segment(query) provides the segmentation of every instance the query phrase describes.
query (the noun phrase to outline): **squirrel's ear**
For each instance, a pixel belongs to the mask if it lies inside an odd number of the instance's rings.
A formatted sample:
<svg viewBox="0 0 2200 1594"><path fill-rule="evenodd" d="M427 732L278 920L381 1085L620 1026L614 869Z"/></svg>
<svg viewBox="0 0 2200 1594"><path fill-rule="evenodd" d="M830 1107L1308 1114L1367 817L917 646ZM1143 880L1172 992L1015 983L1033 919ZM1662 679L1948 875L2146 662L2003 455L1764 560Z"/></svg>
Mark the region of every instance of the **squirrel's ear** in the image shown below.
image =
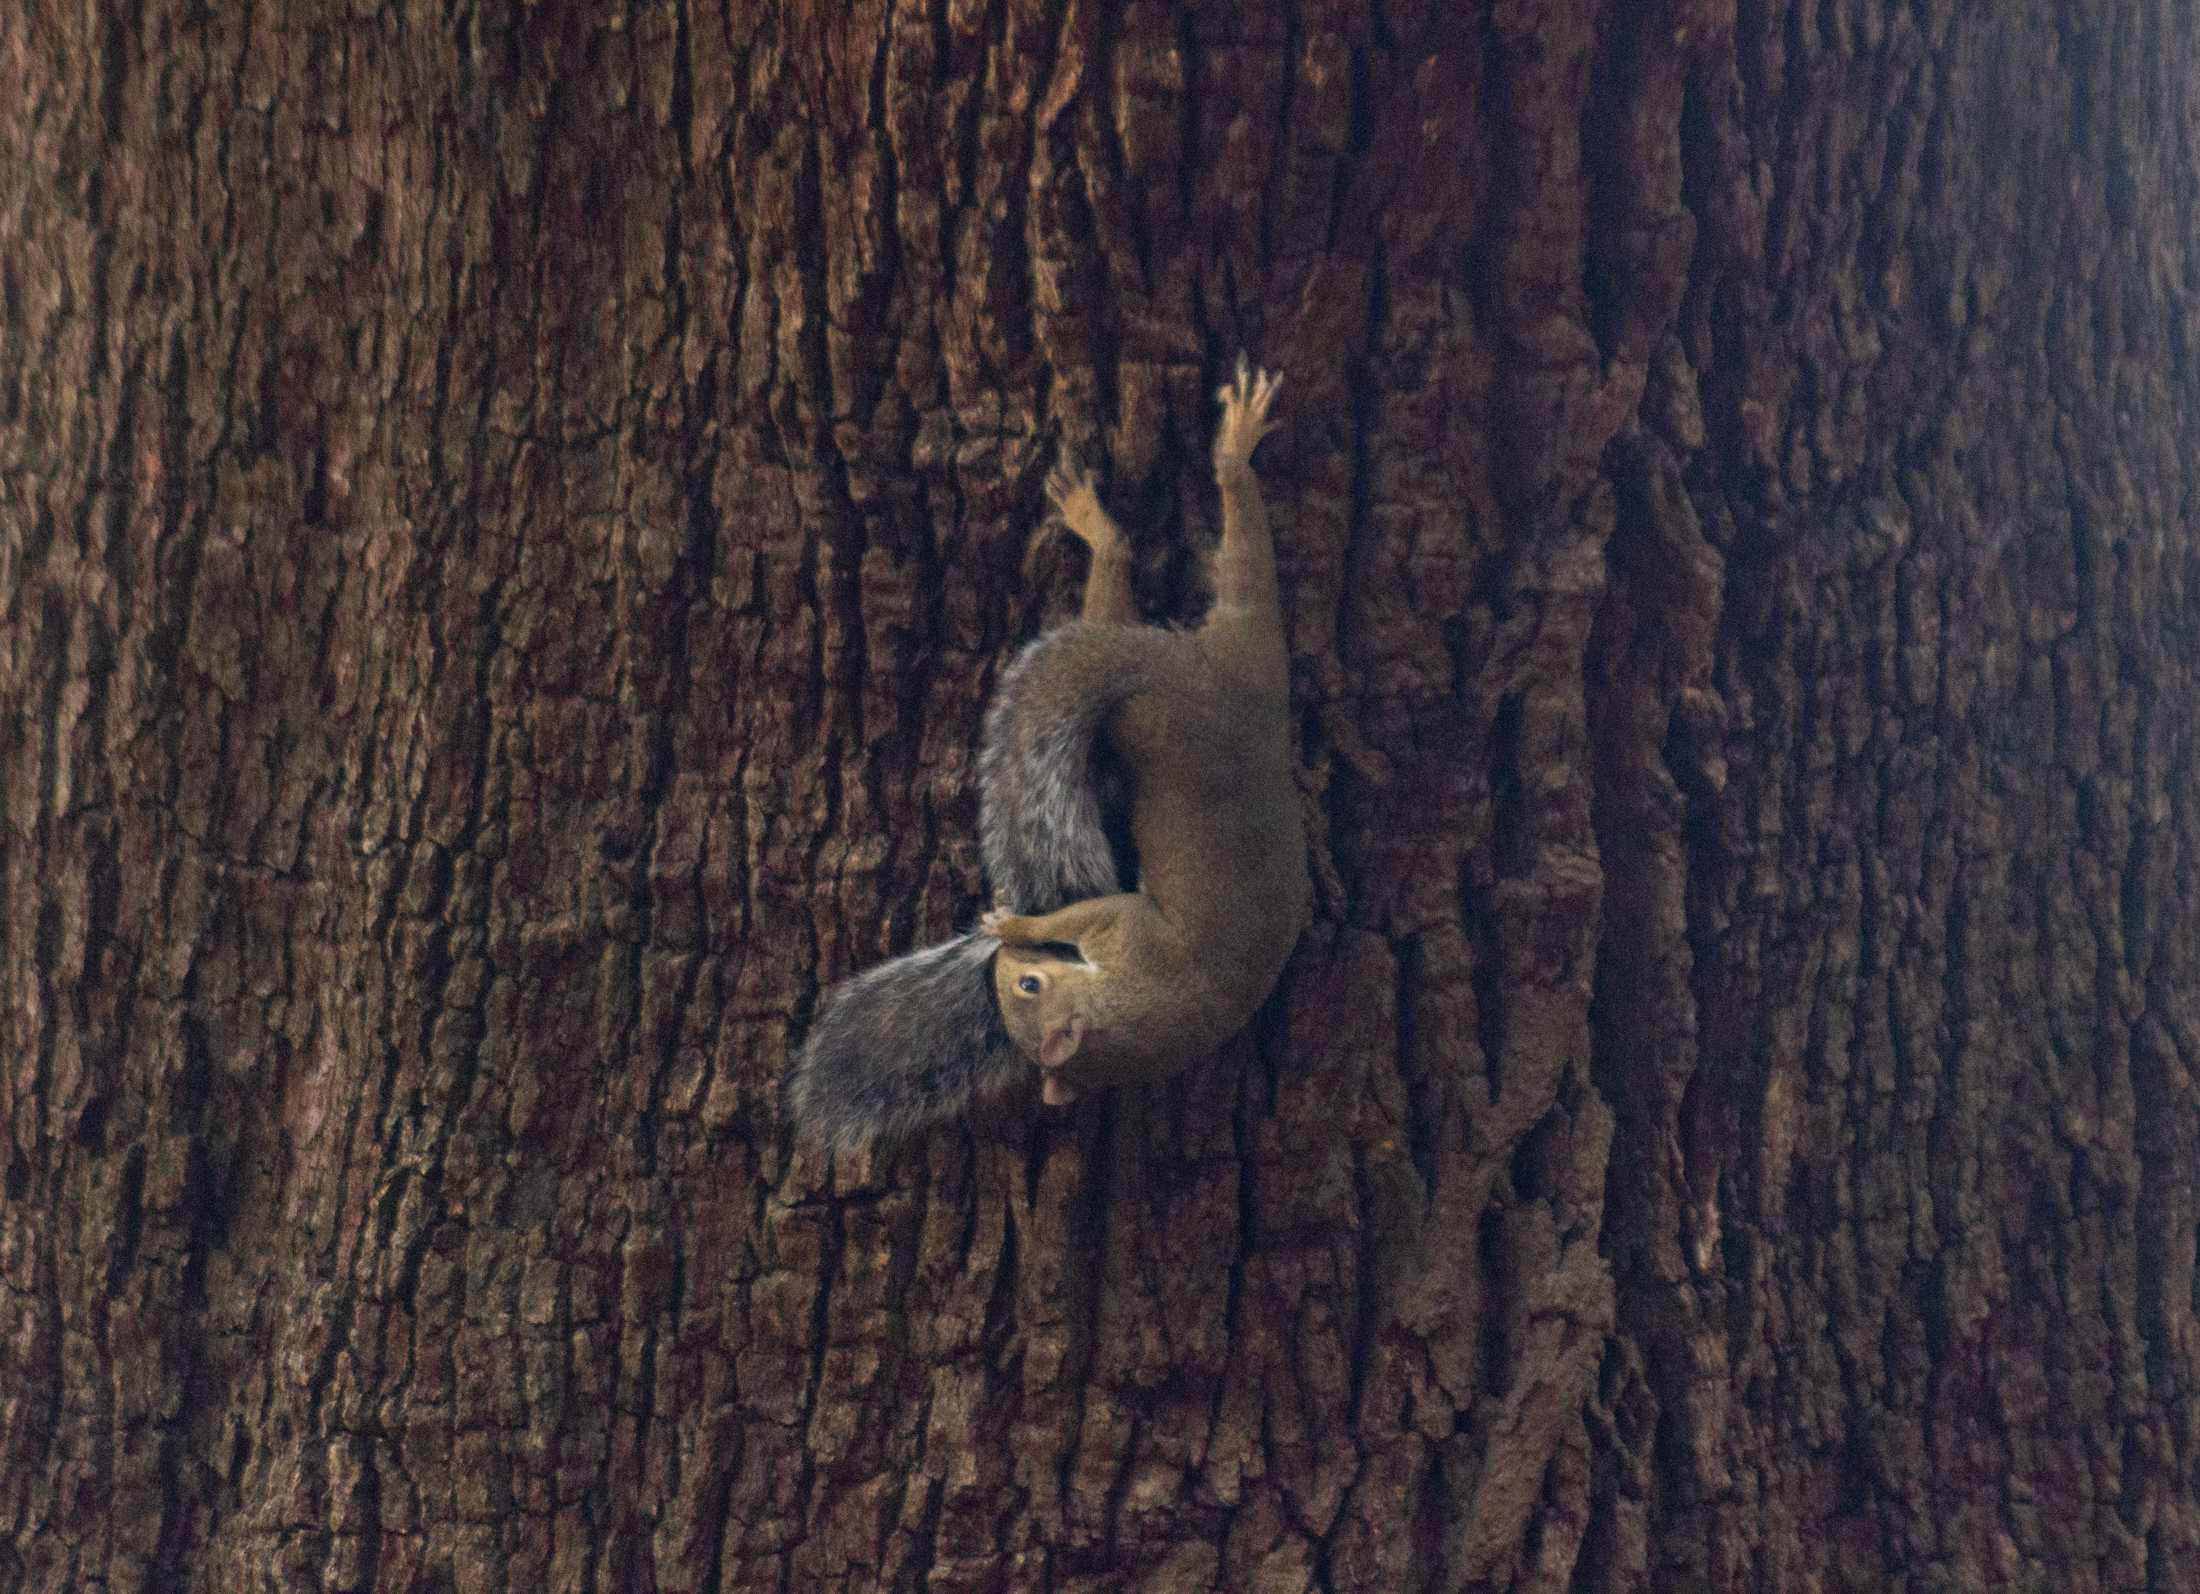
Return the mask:
<svg viewBox="0 0 2200 1594"><path fill-rule="evenodd" d="M1049 1031L1042 1038L1039 1056L1041 1067L1048 1069L1058 1069L1068 1062L1081 1044L1083 1025L1074 1021Z"/></svg>

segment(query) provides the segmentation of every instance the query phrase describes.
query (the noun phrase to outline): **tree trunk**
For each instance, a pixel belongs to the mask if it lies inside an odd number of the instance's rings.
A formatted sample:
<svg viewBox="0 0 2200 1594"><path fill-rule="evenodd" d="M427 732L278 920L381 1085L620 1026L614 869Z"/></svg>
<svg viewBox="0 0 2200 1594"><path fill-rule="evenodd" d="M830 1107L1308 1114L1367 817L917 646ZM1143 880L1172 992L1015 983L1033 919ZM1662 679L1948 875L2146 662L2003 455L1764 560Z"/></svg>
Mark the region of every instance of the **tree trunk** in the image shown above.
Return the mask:
<svg viewBox="0 0 2200 1594"><path fill-rule="evenodd" d="M2198 21L2175 3L1580 0L1190 7L1076 0L695 6L29 0L0 14L0 1579L25 1591L2171 1589L2200 1578L2195 1057L2200 1057L2200 570L2194 537ZM1151 614L1197 610L1213 385L1238 348L1290 374L1263 465L1282 555L1318 919L1250 1035L1175 1082L938 1134L896 1157L826 1160L786 1131L779 1082L824 983L967 923L981 903L972 778L981 707L1005 657L1069 599L1069 559L1018 570L1057 442L1101 460Z"/></svg>

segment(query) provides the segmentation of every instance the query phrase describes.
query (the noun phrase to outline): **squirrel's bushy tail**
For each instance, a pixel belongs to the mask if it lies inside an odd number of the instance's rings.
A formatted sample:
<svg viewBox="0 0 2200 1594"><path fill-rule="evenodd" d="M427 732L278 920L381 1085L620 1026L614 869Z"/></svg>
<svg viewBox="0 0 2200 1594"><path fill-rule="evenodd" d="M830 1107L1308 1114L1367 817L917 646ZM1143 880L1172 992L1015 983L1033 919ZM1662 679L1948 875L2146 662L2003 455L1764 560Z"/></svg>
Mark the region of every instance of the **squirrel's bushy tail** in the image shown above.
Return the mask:
<svg viewBox="0 0 2200 1594"><path fill-rule="evenodd" d="M975 930L940 945L898 957L837 984L822 1001L791 1078L788 1099L798 1126L833 1150L850 1151L876 1139L898 1140L968 1106L1018 1077L1018 1058L999 1018L989 968L998 941Z"/></svg>
<svg viewBox="0 0 2200 1594"><path fill-rule="evenodd" d="M1025 647L1003 674L986 715L980 761L980 835L985 871L996 902L1020 914L1044 914L1076 900L1124 890L1103 818L1096 769L1099 728L1115 707L1135 689L1143 650L1157 634L1150 629L1073 622L1054 628Z"/></svg>
<svg viewBox="0 0 2200 1594"><path fill-rule="evenodd" d="M999 941L973 930L943 944L903 955L843 981L826 994L791 1073L788 1100L799 1129L835 1150L851 1150L877 1139L898 1139L953 1116L1033 1075L1032 1065L1014 1049L999 1018L990 966ZM979 765L982 857L996 902L1021 914L1045 913L1076 900L1124 889L1108 836L1096 774L1097 739L1107 715L1136 687L1141 629L1070 622L1029 643L1003 674L986 717Z"/></svg>

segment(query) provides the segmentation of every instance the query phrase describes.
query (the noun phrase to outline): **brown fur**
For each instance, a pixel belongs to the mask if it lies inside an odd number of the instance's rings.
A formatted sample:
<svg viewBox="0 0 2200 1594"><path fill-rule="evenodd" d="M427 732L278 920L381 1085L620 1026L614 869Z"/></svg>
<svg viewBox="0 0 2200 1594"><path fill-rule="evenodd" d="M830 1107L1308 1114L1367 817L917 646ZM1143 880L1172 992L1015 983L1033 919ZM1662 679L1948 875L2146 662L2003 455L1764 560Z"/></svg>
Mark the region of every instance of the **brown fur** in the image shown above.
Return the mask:
<svg viewBox="0 0 2200 1594"><path fill-rule="evenodd" d="M1133 777L1132 828L1139 864L1139 890L1081 900L1042 916L989 915L984 926L1002 940L993 976L1003 1021L1018 1048L1042 1067L1046 1100L1059 1105L1085 1089L1172 1073L1212 1050L1244 1025L1272 989L1308 916L1310 889L1289 747L1288 671L1271 535L1250 458L1265 431L1276 380L1248 374L1243 362L1219 395L1224 410L1213 453L1224 514L1213 612L1195 633L1137 625L1128 587L1127 545L1082 474L1069 466L1047 484L1067 527L1093 550L1083 617L1109 645L1091 648L1092 668L1133 676L1104 730ZM1088 697L1107 683L1071 673L1058 681L1066 700Z"/></svg>

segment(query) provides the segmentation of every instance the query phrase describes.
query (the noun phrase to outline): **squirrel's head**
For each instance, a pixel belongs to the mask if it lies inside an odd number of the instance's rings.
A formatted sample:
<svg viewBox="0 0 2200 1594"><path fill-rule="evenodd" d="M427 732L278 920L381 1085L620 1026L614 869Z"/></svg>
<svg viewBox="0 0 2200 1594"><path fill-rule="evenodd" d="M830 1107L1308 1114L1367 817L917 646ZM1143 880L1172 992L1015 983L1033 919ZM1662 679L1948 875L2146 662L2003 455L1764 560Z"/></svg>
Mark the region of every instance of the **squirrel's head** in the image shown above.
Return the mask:
<svg viewBox="0 0 2200 1594"><path fill-rule="evenodd" d="M1042 1099L1049 1106L1067 1106L1075 1100L1077 1092L1064 1070L1082 1047L1092 1023L1096 968L1075 958L1043 954L1004 945L996 956L993 976L998 1005L1007 1031L1018 1049L1037 1063L1042 1072Z"/></svg>

